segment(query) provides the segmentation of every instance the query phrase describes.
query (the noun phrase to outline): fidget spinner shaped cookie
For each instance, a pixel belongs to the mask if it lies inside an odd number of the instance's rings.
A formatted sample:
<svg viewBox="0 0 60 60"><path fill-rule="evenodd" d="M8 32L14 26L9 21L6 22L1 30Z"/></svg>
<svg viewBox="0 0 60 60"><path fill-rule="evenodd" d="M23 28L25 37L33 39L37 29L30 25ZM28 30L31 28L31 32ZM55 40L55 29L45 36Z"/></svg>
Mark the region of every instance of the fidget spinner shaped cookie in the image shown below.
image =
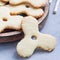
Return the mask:
<svg viewBox="0 0 60 60"><path fill-rule="evenodd" d="M11 14L14 15L20 14L23 13L27 15L28 16L32 16L36 18L39 18L43 16L44 14L44 13L43 9L39 8L40 9L36 9L31 7L27 7L27 5L23 5L13 6L8 5L5 7L9 8Z"/></svg>
<svg viewBox="0 0 60 60"><path fill-rule="evenodd" d="M6 29L11 29L20 30L21 28L21 22L23 18L23 17L19 15L15 16L11 16L10 14L10 10L8 8L4 7L0 7L0 32L4 31Z"/></svg>
<svg viewBox="0 0 60 60"><path fill-rule="evenodd" d="M43 7L46 5L48 0L37 0L39 1L35 0L0 0L3 2L7 3L8 2L12 5L18 5L22 3L24 4L27 3L31 5L36 8Z"/></svg>
<svg viewBox="0 0 60 60"><path fill-rule="evenodd" d="M50 51L54 49L56 45L56 39L52 36L47 34L43 34L39 32L38 27L38 21L34 18L30 16L26 17L22 20L22 29L25 35L23 39L17 44L17 51L19 55L23 57L27 57L31 56L36 48L38 48L48 51Z"/></svg>

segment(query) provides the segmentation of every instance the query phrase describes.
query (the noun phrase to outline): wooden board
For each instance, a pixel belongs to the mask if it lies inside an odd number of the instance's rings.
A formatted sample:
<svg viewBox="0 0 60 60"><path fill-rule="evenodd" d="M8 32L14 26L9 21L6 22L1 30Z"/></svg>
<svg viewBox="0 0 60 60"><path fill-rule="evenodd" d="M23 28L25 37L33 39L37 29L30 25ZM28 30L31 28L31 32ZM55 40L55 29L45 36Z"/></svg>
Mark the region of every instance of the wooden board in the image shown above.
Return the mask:
<svg viewBox="0 0 60 60"><path fill-rule="evenodd" d="M24 36L23 32L21 31L10 31L8 32L0 33L0 43L9 42L11 42L19 40L23 38ZM49 2L44 9L45 14L40 18L38 19L39 23L39 30L41 30L45 23L48 15L49 9Z"/></svg>

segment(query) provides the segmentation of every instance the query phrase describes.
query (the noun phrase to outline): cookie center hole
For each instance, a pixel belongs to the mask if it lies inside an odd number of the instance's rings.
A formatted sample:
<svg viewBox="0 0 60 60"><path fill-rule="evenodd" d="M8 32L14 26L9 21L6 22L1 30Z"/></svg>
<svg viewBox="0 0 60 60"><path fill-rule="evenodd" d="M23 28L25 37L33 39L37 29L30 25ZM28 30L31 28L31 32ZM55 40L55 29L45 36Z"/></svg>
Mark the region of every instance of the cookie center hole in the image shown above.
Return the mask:
<svg viewBox="0 0 60 60"><path fill-rule="evenodd" d="M24 13L23 13L19 15L22 15L20 16L26 17L28 15Z"/></svg>
<svg viewBox="0 0 60 60"><path fill-rule="evenodd" d="M7 18L3 18L3 21L7 21Z"/></svg>
<svg viewBox="0 0 60 60"><path fill-rule="evenodd" d="M31 35L31 39L36 40L37 38L37 37L33 35L32 37Z"/></svg>
<svg viewBox="0 0 60 60"><path fill-rule="evenodd" d="M30 8L28 7L30 6L26 5L27 8Z"/></svg>

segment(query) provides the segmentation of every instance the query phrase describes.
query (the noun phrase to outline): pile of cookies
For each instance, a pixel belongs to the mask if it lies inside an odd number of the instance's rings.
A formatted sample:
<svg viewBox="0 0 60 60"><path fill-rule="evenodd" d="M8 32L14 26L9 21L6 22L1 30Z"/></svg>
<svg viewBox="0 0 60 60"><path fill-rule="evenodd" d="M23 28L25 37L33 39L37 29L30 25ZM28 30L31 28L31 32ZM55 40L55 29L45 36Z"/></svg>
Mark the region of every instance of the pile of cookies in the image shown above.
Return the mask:
<svg viewBox="0 0 60 60"><path fill-rule="evenodd" d="M48 0L41 0L43 1L39 0L38 1L36 0L0 0L0 24L1 22L0 27L0 32L2 32L6 29L10 29L19 30L21 29L21 20L25 17L21 16L23 14L25 16L31 16L37 19L42 17L44 14L44 10L43 9L47 4ZM14 20L14 24L13 22Z"/></svg>
<svg viewBox="0 0 60 60"><path fill-rule="evenodd" d="M22 29L24 33L25 37L18 43L16 49L17 47L17 52L20 56L24 57L28 57L32 55L35 49L38 48L48 51L52 51L55 47L56 45L56 41L55 37L52 36L47 34L43 34L39 32L38 26L38 22L37 18L41 18L44 14L44 10L43 9L46 5L48 1L49 0L37 0L39 1L35 0L0 0L0 33L4 31L6 29L11 29L18 30ZM28 15L24 17L21 15L22 13Z"/></svg>

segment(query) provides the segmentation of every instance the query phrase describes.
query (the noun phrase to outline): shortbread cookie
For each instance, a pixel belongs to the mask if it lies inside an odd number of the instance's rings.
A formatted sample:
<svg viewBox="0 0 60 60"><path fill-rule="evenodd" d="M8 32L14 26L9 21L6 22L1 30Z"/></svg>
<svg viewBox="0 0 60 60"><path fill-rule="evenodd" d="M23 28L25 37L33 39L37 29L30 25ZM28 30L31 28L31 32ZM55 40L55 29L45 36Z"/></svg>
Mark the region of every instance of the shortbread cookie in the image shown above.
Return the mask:
<svg viewBox="0 0 60 60"><path fill-rule="evenodd" d="M29 17L25 17L22 21L22 29L25 35L25 36L17 45L17 51L19 55L23 57L27 57L31 56L36 48L40 48L44 50L50 51L54 49L56 45L56 39L52 36L47 34L43 34L38 31L38 21L34 18L30 16Z"/></svg>
<svg viewBox="0 0 60 60"><path fill-rule="evenodd" d="M10 13L9 9L5 7L0 7L0 32L4 31L4 29L11 29L20 30L21 28L21 20L22 22L23 17L18 15L16 16L11 16Z"/></svg>
<svg viewBox="0 0 60 60"><path fill-rule="evenodd" d="M27 5L23 5L13 6L7 5L6 7L10 9L10 13L13 15L16 14L14 15L24 13L29 16L32 16L38 18L43 16L44 14L43 8L42 10L41 8L37 9L33 8L29 6L28 8Z"/></svg>
<svg viewBox="0 0 60 60"><path fill-rule="evenodd" d="M36 8L43 7L45 7L48 1L49 0L11 0L9 1L11 5L16 5L20 4L24 3L22 4L27 3L31 5Z"/></svg>

